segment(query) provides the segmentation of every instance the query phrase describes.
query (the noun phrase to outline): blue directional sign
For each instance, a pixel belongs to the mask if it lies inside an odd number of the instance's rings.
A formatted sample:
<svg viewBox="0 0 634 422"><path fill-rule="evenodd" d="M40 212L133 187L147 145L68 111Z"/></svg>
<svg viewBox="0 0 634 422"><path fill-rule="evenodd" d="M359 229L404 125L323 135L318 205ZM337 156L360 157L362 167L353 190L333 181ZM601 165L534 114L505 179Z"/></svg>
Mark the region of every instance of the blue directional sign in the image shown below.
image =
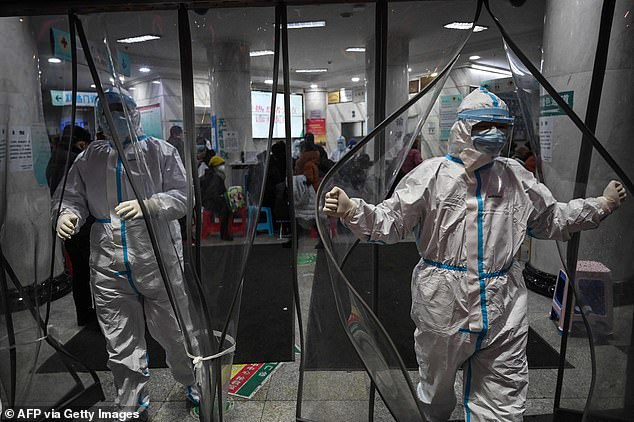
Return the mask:
<svg viewBox="0 0 634 422"><path fill-rule="evenodd" d="M54 90L50 90L51 98L53 106L67 106L72 105L72 91ZM96 92L79 92L78 90L76 99L77 98L76 102L78 107L94 107L95 102L98 95Z"/></svg>

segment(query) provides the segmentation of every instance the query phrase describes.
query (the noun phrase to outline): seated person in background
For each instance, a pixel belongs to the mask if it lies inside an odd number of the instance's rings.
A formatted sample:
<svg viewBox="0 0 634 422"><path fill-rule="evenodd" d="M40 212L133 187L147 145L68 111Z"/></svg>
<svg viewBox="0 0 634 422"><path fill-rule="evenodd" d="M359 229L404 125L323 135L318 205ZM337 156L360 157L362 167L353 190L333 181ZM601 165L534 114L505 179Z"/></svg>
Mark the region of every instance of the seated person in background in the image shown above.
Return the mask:
<svg viewBox="0 0 634 422"><path fill-rule="evenodd" d="M209 168L207 168L204 174L200 179L200 183L202 203L203 208L207 209L220 219L220 238L223 240L234 240L229 230L229 218L231 215L231 210L227 202L225 195L227 191L225 184L224 163L224 159L216 155L211 158Z"/></svg>
<svg viewBox="0 0 634 422"><path fill-rule="evenodd" d="M319 186L320 179L319 178L319 168L320 156L319 152L313 143L308 143L306 140L301 147L301 152L299 158L295 164L295 175L304 175L308 184L312 185L316 193Z"/></svg>
<svg viewBox="0 0 634 422"><path fill-rule="evenodd" d="M526 144L516 148L512 158L513 158L522 163L527 170L535 174L535 170L536 164L535 157L530 148L530 144Z"/></svg>

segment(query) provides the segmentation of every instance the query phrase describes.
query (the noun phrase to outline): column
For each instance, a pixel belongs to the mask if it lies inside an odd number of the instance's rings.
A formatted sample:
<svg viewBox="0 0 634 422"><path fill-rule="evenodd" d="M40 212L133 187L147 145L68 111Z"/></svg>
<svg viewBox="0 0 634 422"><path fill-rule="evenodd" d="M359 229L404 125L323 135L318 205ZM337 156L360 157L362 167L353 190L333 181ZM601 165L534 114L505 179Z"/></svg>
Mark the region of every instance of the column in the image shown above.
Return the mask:
<svg viewBox="0 0 634 422"><path fill-rule="evenodd" d="M257 149L252 138L252 120L250 78L250 58L248 45L239 41L215 42L207 47L207 56L209 67L209 82L211 115L215 117L217 125L219 152L229 165L242 162L242 156L247 160L254 156ZM238 184L237 180L230 180L231 184ZM227 174L228 180L232 174Z"/></svg>
<svg viewBox="0 0 634 422"><path fill-rule="evenodd" d="M548 0L546 13L543 42L543 73L558 92L573 91L573 109L583 120L585 116L600 23L602 1ZM634 97L634 81L631 76L634 65L634 39L631 35L632 16L628 17L634 5L634 0L617 2L610 39L607 66L603 87L596 136L627 173L634 161L634 149L632 145ZM634 207L626 202L624 206L602 222L600 228L582 233L579 255L580 260L588 259L600 261L611 269L614 282L634 279L634 261L628 256L634 248ZM546 182L559 201L570 201L573 189L582 134L566 116L541 117L541 123L548 122L552 131L552 159L546 158L543 166ZM533 241L530 264L540 270L557 275L561 265L554 242ZM594 149L586 196L600 196L606 184L616 176ZM576 22L570 26L571 19Z"/></svg>
<svg viewBox="0 0 634 422"><path fill-rule="evenodd" d="M2 78L0 85L0 204L0 219L3 229L0 236L3 253L19 279L26 287L49 279L51 253L54 240L52 233L50 206L50 196L45 174L50 154L49 142L43 115L37 48L28 18L8 17L0 19L0 48L3 58L0 62L0 74ZM56 276L62 273L63 269L60 241L56 248Z"/></svg>

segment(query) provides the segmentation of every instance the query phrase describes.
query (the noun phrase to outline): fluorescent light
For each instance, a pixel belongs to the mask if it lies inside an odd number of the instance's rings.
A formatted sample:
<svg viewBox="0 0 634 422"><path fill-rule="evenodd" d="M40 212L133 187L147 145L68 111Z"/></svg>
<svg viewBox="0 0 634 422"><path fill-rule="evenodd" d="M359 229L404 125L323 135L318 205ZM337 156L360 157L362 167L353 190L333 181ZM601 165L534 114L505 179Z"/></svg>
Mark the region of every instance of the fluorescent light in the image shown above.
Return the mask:
<svg viewBox="0 0 634 422"><path fill-rule="evenodd" d="M139 71L143 73L148 73L152 70L148 67L144 67L146 66L139 68Z"/></svg>
<svg viewBox="0 0 634 422"><path fill-rule="evenodd" d="M252 51L249 53L250 57L256 57L270 55L274 55L274 51L268 50L261 50L259 51Z"/></svg>
<svg viewBox="0 0 634 422"><path fill-rule="evenodd" d="M353 82L359 82L360 80L360 78L358 77L352 77L351 80Z"/></svg>
<svg viewBox="0 0 634 422"><path fill-rule="evenodd" d="M295 72L298 73L321 73L326 72L329 70L325 68L319 68L317 69L296 69Z"/></svg>
<svg viewBox="0 0 634 422"><path fill-rule="evenodd" d="M477 60L481 58L481 56L477 55L473 55L469 57L469 60Z"/></svg>
<svg viewBox="0 0 634 422"><path fill-rule="evenodd" d="M409 71L407 72L412 72L412 68L410 67L409 66L407 70Z"/></svg>
<svg viewBox="0 0 634 422"><path fill-rule="evenodd" d="M473 32L480 32L485 30L489 28L488 27L480 25L476 25L475 28L473 22L453 22L444 25L444 28L450 29L463 30L469 30L473 28Z"/></svg>
<svg viewBox="0 0 634 422"><path fill-rule="evenodd" d="M272 79L268 79L263 82L268 85L272 85L273 84L273 80Z"/></svg>
<svg viewBox="0 0 634 422"><path fill-rule="evenodd" d="M90 87L92 88L96 88L96 85L95 84L91 84Z"/></svg>
<svg viewBox="0 0 634 422"><path fill-rule="evenodd" d="M122 76L119 76L119 78L120 82L124 83L125 82L125 78L122 74Z"/></svg>
<svg viewBox="0 0 634 422"><path fill-rule="evenodd" d="M504 75L509 77L513 74L508 70L495 67L476 64L470 64L469 67L475 70L483 71L493 73Z"/></svg>
<svg viewBox="0 0 634 422"><path fill-rule="evenodd" d="M55 63L55 64L63 62L62 61L62 60L56 57L50 57L48 60L49 63Z"/></svg>
<svg viewBox="0 0 634 422"><path fill-rule="evenodd" d="M131 90L129 91L134 90L137 88L133 87L129 87L128 90Z"/></svg>
<svg viewBox="0 0 634 422"><path fill-rule="evenodd" d="M365 47L349 47L344 51L349 52L359 52L359 53L367 51Z"/></svg>
<svg viewBox="0 0 634 422"><path fill-rule="evenodd" d="M111 84L114 84L115 81L114 78L110 77L109 80Z"/></svg>
<svg viewBox="0 0 634 422"><path fill-rule="evenodd" d="M434 72L430 74L431 77L435 77L438 76L438 72Z"/></svg>
<svg viewBox="0 0 634 422"><path fill-rule="evenodd" d="M318 86L317 84L311 84L310 87L311 89L315 89L319 87Z"/></svg>
<svg viewBox="0 0 634 422"><path fill-rule="evenodd" d="M301 29L306 28L325 27L327 22L323 21L307 21L305 22L290 22L287 24L287 28L290 29Z"/></svg>
<svg viewBox="0 0 634 422"><path fill-rule="evenodd" d="M144 34L146 35L140 35L127 38L118 39L117 42L122 43L127 43L125 44L144 42L146 41L159 39L162 38L158 35L148 34Z"/></svg>
<svg viewBox="0 0 634 422"><path fill-rule="evenodd" d="M151 82L154 84L158 84L157 85L162 83L158 80L155 80Z"/></svg>

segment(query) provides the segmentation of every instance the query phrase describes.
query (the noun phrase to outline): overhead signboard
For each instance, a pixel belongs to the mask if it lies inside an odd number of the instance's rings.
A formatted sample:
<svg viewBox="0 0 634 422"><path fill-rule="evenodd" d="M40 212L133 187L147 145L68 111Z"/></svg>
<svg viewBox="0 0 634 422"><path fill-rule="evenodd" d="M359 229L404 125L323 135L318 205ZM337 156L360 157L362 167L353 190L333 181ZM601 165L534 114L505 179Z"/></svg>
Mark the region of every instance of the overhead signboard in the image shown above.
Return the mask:
<svg viewBox="0 0 634 422"><path fill-rule="evenodd" d="M54 56L62 60L70 61L72 60L71 47L71 39L69 33L55 28L51 28L50 34L53 53L53 57Z"/></svg>
<svg viewBox="0 0 634 422"><path fill-rule="evenodd" d="M72 105L72 91L55 90L51 90L50 93L53 106L68 106ZM76 99L77 98L76 102L78 107L94 107L96 100L98 96L96 92L79 92L78 90Z"/></svg>

